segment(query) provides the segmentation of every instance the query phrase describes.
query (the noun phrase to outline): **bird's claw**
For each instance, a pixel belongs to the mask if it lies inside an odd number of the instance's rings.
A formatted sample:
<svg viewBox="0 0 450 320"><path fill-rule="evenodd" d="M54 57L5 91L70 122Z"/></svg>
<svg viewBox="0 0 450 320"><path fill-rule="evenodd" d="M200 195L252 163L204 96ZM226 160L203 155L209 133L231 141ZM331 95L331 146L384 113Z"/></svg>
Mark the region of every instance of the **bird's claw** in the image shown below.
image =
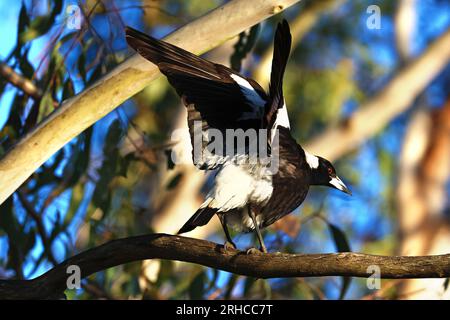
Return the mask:
<svg viewBox="0 0 450 320"><path fill-rule="evenodd" d="M236 250L236 246L233 242L227 241L224 244L224 250L225 252L230 251Z"/></svg>
<svg viewBox="0 0 450 320"><path fill-rule="evenodd" d="M256 248L252 247L253 248L249 248L246 252L248 256L249 255L258 254L258 255L263 253L262 251Z"/></svg>

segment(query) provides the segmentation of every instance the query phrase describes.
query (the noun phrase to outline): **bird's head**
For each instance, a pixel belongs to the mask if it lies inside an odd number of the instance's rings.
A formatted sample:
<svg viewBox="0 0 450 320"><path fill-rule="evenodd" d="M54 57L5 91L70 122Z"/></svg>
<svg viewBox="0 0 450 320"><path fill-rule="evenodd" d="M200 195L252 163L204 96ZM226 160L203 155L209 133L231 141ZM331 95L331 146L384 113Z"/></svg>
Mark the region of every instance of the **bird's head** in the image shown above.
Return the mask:
<svg viewBox="0 0 450 320"><path fill-rule="evenodd" d="M311 169L311 185L319 185L328 186L334 188L351 195L351 192L338 176L337 177L336 171L331 162L323 158L318 156L312 155L305 151L306 162Z"/></svg>

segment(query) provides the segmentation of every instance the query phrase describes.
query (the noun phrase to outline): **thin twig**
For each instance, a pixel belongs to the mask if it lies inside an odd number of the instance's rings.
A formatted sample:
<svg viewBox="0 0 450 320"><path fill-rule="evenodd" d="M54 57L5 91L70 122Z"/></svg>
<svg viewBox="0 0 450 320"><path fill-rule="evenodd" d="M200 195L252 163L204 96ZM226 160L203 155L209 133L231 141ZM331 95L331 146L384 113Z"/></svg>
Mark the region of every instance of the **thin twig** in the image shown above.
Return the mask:
<svg viewBox="0 0 450 320"><path fill-rule="evenodd" d="M35 222L38 233L41 238L43 245L43 247L48 259L53 265L57 265L57 262L53 254L51 247L51 240L48 238L46 230L40 215L35 211L33 205L28 201L23 193L20 190L16 193L19 199L25 209L27 213L33 220Z"/></svg>
<svg viewBox="0 0 450 320"><path fill-rule="evenodd" d="M0 63L0 76L4 78L8 82L28 95L32 97L36 100L40 99L42 95L42 90L36 86L33 82L16 72L11 67L4 63Z"/></svg>

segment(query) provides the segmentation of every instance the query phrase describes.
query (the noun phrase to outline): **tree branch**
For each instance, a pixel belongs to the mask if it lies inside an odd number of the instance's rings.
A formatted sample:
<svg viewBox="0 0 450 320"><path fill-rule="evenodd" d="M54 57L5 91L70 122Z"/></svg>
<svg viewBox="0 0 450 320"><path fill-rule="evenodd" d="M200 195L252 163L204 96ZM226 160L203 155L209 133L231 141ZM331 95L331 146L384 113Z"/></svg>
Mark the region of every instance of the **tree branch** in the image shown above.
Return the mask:
<svg viewBox="0 0 450 320"><path fill-rule="evenodd" d="M442 278L450 276L450 254L431 256L381 256L356 253L300 254L289 254L277 253L249 255L242 251L236 250L224 251L223 246L209 241L164 234L151 234L147 235L114 240L74 256L68 259L41 276L32 280L0 280L0 299L45 299L62 298L68 276L67 267L71 265L77 265L80 269L82 278L108 268L135 261L147 259L163 259L189 262L242 275L261 278L340 276L368 277L372 274L367 272L367 267L375 265L381 269L380 278Z"/></svg>
<svg viewBox="0 0 450 320"><path fill-rule="evenodd" d="M5 63L0 63L0 76L13 85L18 88L26 94L32 97L36 100L40 99L42 95L42 90L36 86L33 82L27 79L15 71L9 66Z"/></svg>
<svg viewBox="0 0 450 320"><path fill-rule="evenodd" d="M394 118L411 106L413 101L448 64L450 60L450 27L441 35L418 57L403 67L392 79L389 83L372 98L361 106L348 117L344 119L337 125L329 128L308 142L305 147L308 151L322 156L330 160L334 160L357 147L369 138L377 133Z"/></svg>
<svg viewBox="0 0 450 320"><path fill-rule="evenodd" d="M25 195L19 190L17 193L17 195L20 201L28 215L32 218L36 225L36 228L41 239L44 251L47 256L48 260L54 265L58 264L57 263L52 251L51 239L48 238L45 226L40 215L36 212L32 204L27 200Z"/></svg>

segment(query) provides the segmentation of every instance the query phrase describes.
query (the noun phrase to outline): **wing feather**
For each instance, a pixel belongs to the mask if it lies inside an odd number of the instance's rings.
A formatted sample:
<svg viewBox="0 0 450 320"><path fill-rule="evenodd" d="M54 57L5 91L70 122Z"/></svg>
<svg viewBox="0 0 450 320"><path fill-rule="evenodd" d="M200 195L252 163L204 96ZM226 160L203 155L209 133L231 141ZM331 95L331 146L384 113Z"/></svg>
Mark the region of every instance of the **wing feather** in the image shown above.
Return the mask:
<svg viewBox="0 0 450 320"><path fill-rule="evenodd" d="M188 111L188 123L191 134L191 143L195 147L193 138L195 121L202 121L202 130L213 128L223 131L227 129L257 129L261 128L268 97L262 88L254 81L245 77L225 66L213 63L171 44L154 38L129 27L126 27L126 38L129 45L145 58L157 65L160 70L167 78L182 99ZM212 157L197 165L204 169L211 169L227 160L223 157ZM207 144L203 144L203 150Z"/></svg>
<svg viewBox="0 0 450 320"><path fill-rule="evenodd" d="M278 24L274 39L274 51L273 55L271 75L269 91L269 103L267 103L265 113L265 120L268 128L275 129L279 126L282 126L289 129L290 128L288 116L283 94L283 79L291 48L292 38L290 32L289 26L286 20L284 20Z"/></svg>

